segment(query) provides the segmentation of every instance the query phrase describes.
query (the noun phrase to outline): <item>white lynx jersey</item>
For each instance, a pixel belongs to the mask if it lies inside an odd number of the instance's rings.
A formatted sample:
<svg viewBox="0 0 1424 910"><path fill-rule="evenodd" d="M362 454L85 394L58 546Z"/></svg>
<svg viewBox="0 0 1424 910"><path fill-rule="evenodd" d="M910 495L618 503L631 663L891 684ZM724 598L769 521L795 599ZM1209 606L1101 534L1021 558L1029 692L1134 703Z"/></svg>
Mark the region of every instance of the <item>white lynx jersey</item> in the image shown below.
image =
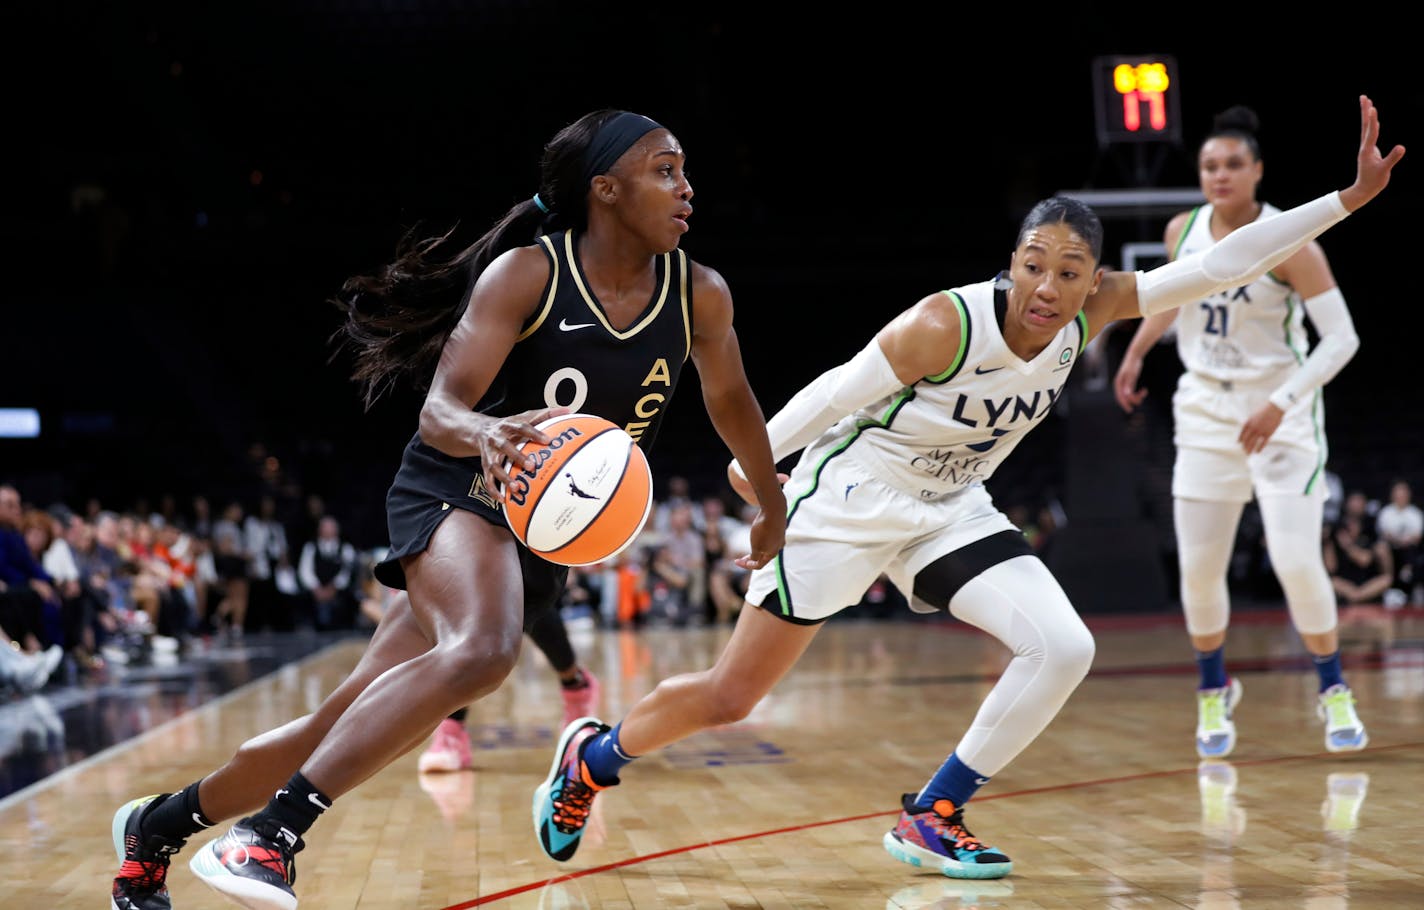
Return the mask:
<svg viewBox="0 0 1424 910"><path fill-rule="evenodd" d="M1176 320L1178 353L1186 370L1222 382L1260 380L1303 361L1310 347L1304 325L1304 308L1298 293L1270 272L1249 284L1223 291L1198 303L1182 306ZM1209 229L1213 207L1209 204L1194 209L1173 254L1176 259L1203 250L1215 242ZM1279 213L1279 209L1264 203L1258 220Z"/></svg>
<svg viewBox="0 0 1424 910"><path fill-rule="evenodd" d="M945 291L959 310L962 326L960 347L948 369L939 375L927 377L838 422L813 445L815 458L824 459L844 454L877 471L885 483L924 499L934 499L984 482L1030 429L1042 421L1059 397L1073 365L1081 355L1087 337L1086 320L1080 312L1033 360L1023 361L1009 349L1002 336L1000 315L1007 306L1008 278L1002 275L997 279Z"/></svg>

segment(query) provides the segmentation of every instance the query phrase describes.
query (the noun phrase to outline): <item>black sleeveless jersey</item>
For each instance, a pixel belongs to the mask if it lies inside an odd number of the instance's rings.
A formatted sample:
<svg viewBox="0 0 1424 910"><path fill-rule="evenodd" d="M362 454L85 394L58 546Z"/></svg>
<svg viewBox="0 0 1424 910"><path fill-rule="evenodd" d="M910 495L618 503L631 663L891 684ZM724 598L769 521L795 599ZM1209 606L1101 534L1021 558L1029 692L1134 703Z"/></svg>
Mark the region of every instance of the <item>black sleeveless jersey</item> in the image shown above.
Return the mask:
<svg viewBox="0 0 1424 910"><path fill-rule="evenodd" d="M626 329L615 329L589 287L578 263L574 233L567 231L538 238L552 271L539 308L526 325L476 410L496 417L555 405L601 416L623 428L648 451L691 349L692 307L690 266L682 249L657 257L655 288L643 311Z"/></svg>
<svg viewBox="0 0 1424 910"><path fill-rule="evenodd" d="M563 232L538 239L550 262L551 273L537 310L523 328L487 392L473 410L498 417L557 405L607 418L626 430L646 452L650 447L690 352L693 312L689 261L680 249L657 257L655 289L645 308L626 329L615 329L589 288L577 262L573 237ZM387 494L387 520L391 546L387 558L376 566L376 578L392 588L406 587L400 559L424 549L436 526L452 507L471 511L502 527L502 502L485 485L479 456L454 458L424 443L417 431L405 447L400 467ZM550 603L562 586L562 569L530 556L530 564L540 564L540 572L525 571L526 588L545 592L535 599Z"/></svg>

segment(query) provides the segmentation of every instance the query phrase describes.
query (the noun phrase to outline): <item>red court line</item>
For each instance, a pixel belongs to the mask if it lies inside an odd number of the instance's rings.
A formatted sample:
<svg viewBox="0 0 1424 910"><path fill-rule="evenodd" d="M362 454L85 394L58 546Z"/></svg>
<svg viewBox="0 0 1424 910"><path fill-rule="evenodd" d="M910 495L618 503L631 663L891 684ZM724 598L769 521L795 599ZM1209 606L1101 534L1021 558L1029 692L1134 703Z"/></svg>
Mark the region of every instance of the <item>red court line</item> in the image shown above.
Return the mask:
<svg viewBox="0 0 1424 910"><path fill-rule="evenodd" d="M447 907L442 910L465 910L541 889L557 883L574 880L671 856L722 845L880 817L898 816L899 810L894 809L807 823L708 841L634 857L523 885ZM976 802L1004 799L1191 774L1197 774L1197 765L1188 767L1079 781L976 797ZM1340 754L1323 751L1299 755L1288 755L1226 763L1239 767L1269 765L1326 758L1339 759ZM1362 756L1424 747L1424 741L1367 748L1351 755L1352 760Z"/></svg>

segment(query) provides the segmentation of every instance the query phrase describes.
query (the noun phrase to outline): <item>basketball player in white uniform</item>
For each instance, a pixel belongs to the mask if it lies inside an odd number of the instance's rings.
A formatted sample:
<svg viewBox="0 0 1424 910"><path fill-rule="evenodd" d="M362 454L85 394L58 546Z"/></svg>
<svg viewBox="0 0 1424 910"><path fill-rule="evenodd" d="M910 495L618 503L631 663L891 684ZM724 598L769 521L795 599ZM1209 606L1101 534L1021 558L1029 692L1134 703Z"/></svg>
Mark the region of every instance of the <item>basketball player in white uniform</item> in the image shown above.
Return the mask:
<svg viewBox="0 0 1424 910"><path fill-rule="evenodd" d="M1327 447L1320 390L1350 359L1359 346L1352 319L1320 244L1312 241L1264 275L1172 311L1149 317L1138 326L1115 379L1115 396L1124 410L1132 411L1148 392L1137 387L1145 355L1175 321L1177 350L1184 368L1173 399L1176 454L1172 486L1180 578L1180 598L1199 669L1196 750L1204 760L1229 756L1237 740L1232 711L1242 695L1241 680L1226 673L1223 650L1229 622L1228 568L1243 506L1255 496L1262 516L1268 553L1295 627L1314 662L1319 681L1318 710L1329 752L1361 750L1369 740L1341 672L1335 595L1323 561L1321 541ZM1280 210L1255 198L1263 171L1253 110L1237 106L1218 115L1198 154L1200 184L1208 203L1171 218L1164 239L1174 260L1199 253L1240 227L1274 217ZM1307 313L1321 340L1310 351L1305 325Z"/></svg>
<svg viewBox="0 0 1424 910"><path fill-rule="evenodd" d="M879 572L888 572L919 609L945 610L1001 639L1015 655L951 755L920 791L902 796L902 814L883 844L895 858L961 878L998 878L1013 869L1007 855L975 839L963 825L963 804L1038 736L1087 673L1094 654L1094 641L1063 591L1011 522L996 509L983 485L999 462L1046 415L1089 339L1113 321L1161 312L1253 280L1382 190L1404 149L1380 156L1376 109L1361 97L1361 141L1355 184L1237 232L1207 251L1146 272L1109 272L1099 266L1103 227L1094 212L1078 200L1056 197L1037 204L1023 222L1008 270L998 278L930 294L889 322L856 357L807 384L767 424L775 459L805 450L785 485L788 514L785 547L774 560L753 572L744 610L727 645L712 669L665 679L614 728L588 717L565 728L547 780L534 793L534 824L547 856L560 861L572 858L596 794L614 783L628 762L698 731L744 718L797 661L824 620L857 601ZM749 502L753 493L733 461L728 478Z"/></svg>

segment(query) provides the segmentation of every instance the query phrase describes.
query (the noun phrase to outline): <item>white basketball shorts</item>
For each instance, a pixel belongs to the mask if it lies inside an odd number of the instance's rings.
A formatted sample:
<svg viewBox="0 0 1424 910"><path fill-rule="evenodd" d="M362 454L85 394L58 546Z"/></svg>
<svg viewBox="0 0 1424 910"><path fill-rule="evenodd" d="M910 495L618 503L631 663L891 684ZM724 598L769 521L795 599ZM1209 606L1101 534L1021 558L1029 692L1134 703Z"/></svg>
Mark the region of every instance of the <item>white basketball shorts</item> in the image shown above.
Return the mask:
<svg viewBox="0 0 1424 910"><path fill-rule="evenodd" d="M774 560L751 574L746 600L760 606L774 590L779 596L765 605L790 622L817 623L856 603L879 576L885 573L907 599L911 597L914 576L925 566L970 543L1016 527L995 505L984 486L972 486L935 500L924 500L881 482L874 471L843 452L822 462L811 453L805 454L785 486L789 515L784 549Z"/></svg>
<svg viewBox="0 0 1424 910"><path fill-rule="evenodd" d="M1238 438L1246 419L1264 404L1277 383L1225 384L1184 372L1173 396L1175 460L1172 489L1174 497L1212 501L1247 502L1255 495L1311 495L1323 498L1328 494L1323 476L1327 447L1323 426L1323 405L1318 394L1297 403L1289 409L1263 451L1247 456Z"/></svg>

